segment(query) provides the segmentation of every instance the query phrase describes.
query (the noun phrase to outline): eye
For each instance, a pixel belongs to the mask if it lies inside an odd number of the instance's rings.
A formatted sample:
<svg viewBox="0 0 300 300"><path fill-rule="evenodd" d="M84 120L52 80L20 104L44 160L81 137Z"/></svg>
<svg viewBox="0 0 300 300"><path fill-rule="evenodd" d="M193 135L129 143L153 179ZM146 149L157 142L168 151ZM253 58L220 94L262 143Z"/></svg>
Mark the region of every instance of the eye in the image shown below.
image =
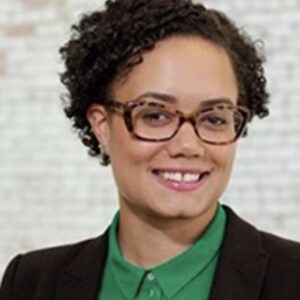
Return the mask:
<svg viewBox="0 0 300 300"><path fill-rule="evenodd" d="M209 123L213 125L219 126L223 125L227 123L227 120L225 118L218 115L208 115L205 119L204 117L204 121Z"/></svg>
<svg viewBox="0 0 300 300"><path fill-rule="evenodd" d="M167 124L173 120L174 116L171 112L165 110L149 108L141 111L137 116L139 120L140 121L147 125L154 126L161 126Z"/></svg>
<svg viewBox="0 0 300 300"><path fill-rule="evenodd" d="M200 126L210 130L222 130L228 128L231 122L230 121L230 116L220 113L211 113L203 115L200 117L199 124Z"/></svg>

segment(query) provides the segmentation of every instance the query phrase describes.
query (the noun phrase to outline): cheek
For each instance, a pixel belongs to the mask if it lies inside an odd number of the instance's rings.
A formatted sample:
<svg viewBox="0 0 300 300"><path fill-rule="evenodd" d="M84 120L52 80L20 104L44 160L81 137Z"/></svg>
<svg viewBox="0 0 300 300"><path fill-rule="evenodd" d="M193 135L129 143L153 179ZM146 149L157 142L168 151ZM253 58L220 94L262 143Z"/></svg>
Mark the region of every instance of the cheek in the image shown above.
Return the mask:
<svg viewBox="0 0 300 300"><path fill-rule="evenodd" d="M230 145L228 146L218 146L218 148L214 148L211 156L213 160L215 165L225 173L229 175L233 166L235 157L236 149L236 145Z"/></svg>

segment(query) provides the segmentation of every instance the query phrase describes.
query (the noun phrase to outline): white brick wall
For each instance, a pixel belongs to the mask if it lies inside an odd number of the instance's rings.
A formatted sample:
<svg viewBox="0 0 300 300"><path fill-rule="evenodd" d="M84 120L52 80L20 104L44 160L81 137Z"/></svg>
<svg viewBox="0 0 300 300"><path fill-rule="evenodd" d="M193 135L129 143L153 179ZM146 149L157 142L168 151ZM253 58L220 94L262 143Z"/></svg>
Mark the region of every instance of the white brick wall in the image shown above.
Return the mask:
<svg viewBox="0 0 300 300"><path fill-rule="evenodd" d="M59 98L61 90L57 74L61 67L56 49L66 40L69 27L83 11L103 6L103 1L57 0L1 0L0 5L0 210L0 275L11 257L17 253L41 247L74 241L99 234L109 222L116 207L116 195L109 168L100 167L94 159L88 158L85 148L71 131L69 123L63 115ZM300 187L300 88L300 0L242 0L236 1L206 0L207 5L224 10L255 37L264 40L268 58L266 67L271 93L271 116L263 121L256 120L251 126L249 136L241 142L235 170L231 183L222 201L230 204L243 216L261 228L296 239L300 240L300 203L298 194Z"/></svg>

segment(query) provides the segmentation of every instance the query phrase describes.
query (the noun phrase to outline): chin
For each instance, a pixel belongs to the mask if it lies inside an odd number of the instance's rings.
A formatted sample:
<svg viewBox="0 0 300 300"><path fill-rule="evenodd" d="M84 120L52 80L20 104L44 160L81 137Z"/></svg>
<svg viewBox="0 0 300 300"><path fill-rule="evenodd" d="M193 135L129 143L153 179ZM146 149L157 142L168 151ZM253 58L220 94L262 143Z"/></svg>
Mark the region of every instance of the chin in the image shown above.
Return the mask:
<svg viewBox="0 0 300 300"><path fill-rule="evenodd" d="M210 214L210 212L215 211L217 202L207 204L203 203L202 205L193 205L193 204L186 206L188 205L182 205L182 203L179 205L172 205L161 207L157 207L153 210L153 214L163 219L184 219L189 220L187 219L193 220L199 218L205 218L206 215ZM183 201L185 200L181 200L181 202Z"/></svg>

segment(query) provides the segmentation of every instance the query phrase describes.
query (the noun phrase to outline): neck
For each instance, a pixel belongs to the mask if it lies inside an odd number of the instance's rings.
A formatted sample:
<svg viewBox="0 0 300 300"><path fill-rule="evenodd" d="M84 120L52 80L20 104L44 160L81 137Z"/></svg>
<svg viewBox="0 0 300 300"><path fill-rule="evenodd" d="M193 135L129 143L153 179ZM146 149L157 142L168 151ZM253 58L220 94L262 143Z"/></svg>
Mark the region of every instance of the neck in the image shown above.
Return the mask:
<svg viewBox="0 0 300 300"><path fill-rule="evenodd" d="M121 252L125 259L134 264L144 268L148 268L162 263L181 253L189 247L205 229L213 217L217 207L215 206L206 212L201 216L195 218L177 219L152 219L154 217L144 216L140 213L135 214L125 208L121 207L120 212L119 235L119 241Z"/></svg>

